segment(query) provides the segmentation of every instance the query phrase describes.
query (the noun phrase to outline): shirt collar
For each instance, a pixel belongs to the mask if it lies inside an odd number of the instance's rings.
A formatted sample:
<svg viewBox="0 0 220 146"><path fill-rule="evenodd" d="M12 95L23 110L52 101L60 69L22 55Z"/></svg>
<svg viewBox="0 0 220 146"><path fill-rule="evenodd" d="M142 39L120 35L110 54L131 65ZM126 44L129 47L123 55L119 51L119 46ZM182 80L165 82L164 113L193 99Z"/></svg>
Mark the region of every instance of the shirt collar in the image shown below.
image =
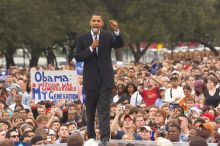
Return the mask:
<svg viewBox="0 0 220 146"><path fill-rule="evenodd" d="M91 29L91 35L94 36L94 33ZM97 34L99 37L100 33L100 29L99 32Z"/></svg>

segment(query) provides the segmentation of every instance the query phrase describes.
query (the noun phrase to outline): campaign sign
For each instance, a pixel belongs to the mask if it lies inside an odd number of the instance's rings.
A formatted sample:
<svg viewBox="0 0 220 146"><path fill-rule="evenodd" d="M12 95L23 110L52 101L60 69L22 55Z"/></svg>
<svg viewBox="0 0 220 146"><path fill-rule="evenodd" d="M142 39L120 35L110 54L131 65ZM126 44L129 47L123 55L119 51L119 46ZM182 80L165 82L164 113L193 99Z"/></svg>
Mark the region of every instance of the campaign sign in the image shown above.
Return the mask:
<svg viewBox="0 0 220 146"><path fill-rule="evenodd" d="M43 100L49 100L56 101L61 99L70 100L77 100L78 96L78 87L77 76L76 71L71 71L32 71L31 74L31 82L32 96L36 103L37 102Z"/></svg>
<svg viewBox="0 0 220 146"><path fill-rule="evenodd" d="M84 62L78 62L77 61L76 66L77 75L83 75L83 70Z"/></svg>

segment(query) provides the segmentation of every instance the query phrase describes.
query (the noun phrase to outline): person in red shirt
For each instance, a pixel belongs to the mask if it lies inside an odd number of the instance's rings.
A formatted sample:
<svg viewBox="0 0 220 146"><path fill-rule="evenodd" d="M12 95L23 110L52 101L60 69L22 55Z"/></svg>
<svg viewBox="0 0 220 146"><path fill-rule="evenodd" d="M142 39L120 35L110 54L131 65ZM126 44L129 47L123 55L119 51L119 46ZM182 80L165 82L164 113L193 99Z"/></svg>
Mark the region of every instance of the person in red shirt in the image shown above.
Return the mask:
<svg viewBox="0 0 220 146"><path fill-rule="evenodd" d="M155 81L151 78L149 78L146 84L147 88L148 89L144 89L141 94L143 98L145 104L148 106L154 105L156 100L159 96L159 87L157 86L156 85Z"/></svg>

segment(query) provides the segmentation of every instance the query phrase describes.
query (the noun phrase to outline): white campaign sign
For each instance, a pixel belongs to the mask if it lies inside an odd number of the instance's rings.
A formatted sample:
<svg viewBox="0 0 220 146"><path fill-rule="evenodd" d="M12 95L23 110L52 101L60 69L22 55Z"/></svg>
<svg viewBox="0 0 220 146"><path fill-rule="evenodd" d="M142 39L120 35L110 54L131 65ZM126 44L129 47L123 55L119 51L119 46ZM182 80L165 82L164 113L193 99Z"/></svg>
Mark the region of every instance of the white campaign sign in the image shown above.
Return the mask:
<svg viewBox="0 0 220 146"><path fill-rule="evenodd" d="M56 101L61 99L72 100L77 100L78 96L78 84L76 71L31 71L31 86L32 96L36 103L37 102L43 100L51 100Z"/></svg>

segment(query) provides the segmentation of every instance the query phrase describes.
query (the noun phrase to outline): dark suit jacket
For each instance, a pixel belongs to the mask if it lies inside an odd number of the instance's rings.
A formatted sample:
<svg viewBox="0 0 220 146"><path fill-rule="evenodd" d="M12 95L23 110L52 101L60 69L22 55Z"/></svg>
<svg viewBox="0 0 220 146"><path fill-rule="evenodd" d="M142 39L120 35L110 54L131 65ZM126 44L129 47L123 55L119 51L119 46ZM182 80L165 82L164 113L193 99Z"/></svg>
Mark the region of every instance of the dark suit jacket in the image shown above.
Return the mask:
<svg viewBox="0 0 220 146"><path fill-rule="evenodd" d="M83 86L87 89L94 89L96 84L97 76L100 75L104 81L105 85L110 88L114 88L113 66L112 68L111 52L112 48L118 48L123 47L124 43L123 39L122 39L121 35L117 36L114 34L110 32L106 31L101 31L99 37L98 56L91 52L90 47L93 41L92 37L91 32L86 33L81 35L78 39L76 44L75 57L76 61L84 61L83 78Z"/></svg>

